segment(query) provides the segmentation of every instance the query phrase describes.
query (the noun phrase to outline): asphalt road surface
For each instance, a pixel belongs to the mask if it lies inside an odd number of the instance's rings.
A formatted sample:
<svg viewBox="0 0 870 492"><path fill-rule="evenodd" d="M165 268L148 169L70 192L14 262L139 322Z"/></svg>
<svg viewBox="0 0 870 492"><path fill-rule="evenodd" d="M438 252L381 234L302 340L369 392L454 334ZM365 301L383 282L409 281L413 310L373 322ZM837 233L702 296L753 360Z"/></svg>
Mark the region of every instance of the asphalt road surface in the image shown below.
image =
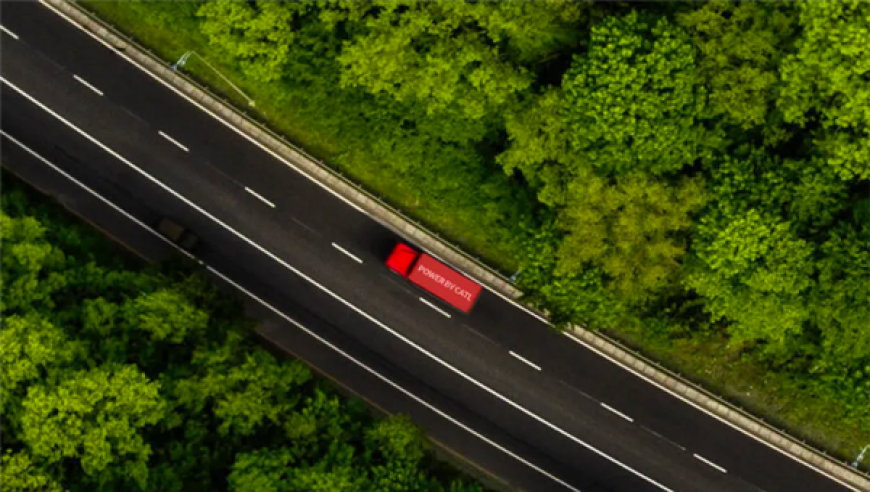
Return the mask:
<svg viewBox="0 0 870 492"><path fill-rule="evenodd" d="M157 238L146 230L164 215L194 230L202 240L196 255L230 283L263 302L267 336L383 409L411 414L433 438L474 465L519 489L533 491L844 491L850 489L708 415L564 335L553 332L541 320L487 290L469 316L451 309L388 271L382 263L397 239L396 235L200 109L48 9L36 3L3 3L0 55L3 164L84 207L84 214L110 232L158 252Z"/></svg>

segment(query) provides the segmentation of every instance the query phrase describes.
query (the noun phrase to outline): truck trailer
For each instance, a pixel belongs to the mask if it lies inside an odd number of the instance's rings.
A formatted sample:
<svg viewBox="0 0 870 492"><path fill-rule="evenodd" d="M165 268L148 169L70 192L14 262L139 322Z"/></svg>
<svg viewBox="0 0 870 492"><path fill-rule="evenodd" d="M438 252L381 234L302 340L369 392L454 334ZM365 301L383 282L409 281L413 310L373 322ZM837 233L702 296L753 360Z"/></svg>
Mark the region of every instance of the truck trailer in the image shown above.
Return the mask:
<svg viewBox="0 0 870 492"><path fill-rule="evenodd" d="M393 271L406 278L412 283L464 313L468 313L476 302L482 289L481 285L427 254L419 252L404 243L398 243L388 258L386 264Z"/></svg>

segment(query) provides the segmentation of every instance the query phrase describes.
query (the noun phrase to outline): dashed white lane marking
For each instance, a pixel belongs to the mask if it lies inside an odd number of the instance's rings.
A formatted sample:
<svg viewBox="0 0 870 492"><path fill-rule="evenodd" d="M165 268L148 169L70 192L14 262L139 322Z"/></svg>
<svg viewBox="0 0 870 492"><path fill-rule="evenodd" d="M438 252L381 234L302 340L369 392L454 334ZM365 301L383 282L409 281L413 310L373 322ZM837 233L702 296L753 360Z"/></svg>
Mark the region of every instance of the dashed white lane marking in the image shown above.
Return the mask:
<svg viewBox="0 0 870 492"><path fill-rule="evenodd" d="M606 353L593 344L583 340L569 331L562 333L571 340L593 352L666 393L710 417L750 438L776 452L815 471L825 477L854 492L866 492L857 488L846 481L810 462L802 459L798 456L790 453L766 440L750 432L736 424L716 414L652 378L618 359Z"/></svg>
<svg viewBox="0 0 870 492"><path fill-rule="evenodd" d="M703 457L697 454L693 454L693 456L697 459L714 468L723 473L727 473L726 469Z"/></svg>
<svg viewBox="0 0 870 492"><path fill-rule="evenodd" d="M632 418L625 414L610 406L605 403L601 402L600 405L604 408L613 413L630 422L634 422Z"/></svg>
<svg viewBox="0 0 870 492"><path fill-rule="evenodd" d="M509 351L510 355L511 355L524 363L537 370L541 372L542 368L526 359L514 352L513 351Z"/></svg>
<svg viewBox="0 0 870 492"><path fill-rule="evenodd" d="M67 173L40 155L0 129L0 134L9 139L35 157L112 208L160 239L181 253L197 261L211 272L269 309L277 315L291 323L316 340L335 351L378 379L389 385L446 420L461 428L479 439L540 473L573 492L581 491L543 469L495 442L423 399L361 362L320 336L310 329L255 295L219 271L195 257L146 224L142 222ZM274 343L278 343L274 340L270 339Z"/></svg>
<svg viewBox="0 0 870 492"><path fill-rule="evenodd" d="M162 188L186 204L287 269L313 285L343 304L452 372L532 419L601 457L666 492L674 492L673 490L559 427L450 364L348 301L266 249L262 246L229 226L212 214L138 167L130 161L57 113L47 106L0 75L0 80L11 88L60 121L156 185Z"/></svg>
<svg viewBox="0 0 870 492"><path fill-rule="evenodd" d="M163 137L186 152L189 152L189 149L185 146L162 131L157 132Z"/></svg>
<svg viewBox="0 0 870 492"><path fill-rule="evenodd" d="M351 258L355 261L361 264L363 263L363 260L351 253L350 252L334 242L333 241L332 246L335 248L346 255Z"/></svg>
<svg viewBox="0 0 870 492"><path fill-rule="evenodd" d="M449 313L438 307L425 299L421 297L418 299L425 304L438 312L448 318L452 317Z"/></svg>
<svg viewBox="0 0 870 492"><path fill-rule="evenodd" d="M66 14L44 0L38 0L40 4L55 13L93 39L141 70L145 74L166 87L228 128L293 169L326 191L358 211L368 215L365 210L304 171L279 154L265 146L235 126L155 74L86 28ZM566 336L601 356L700 411L777 452L810 468L854 492L862 491L816 465L789 453L749 432L737 425L715 414L629 367L569 333L565 332ZM487 285L483 284L484 288L547 325L551 326L549 320ZM0 26L0 29L16 39L17 35ZM649 481L648 477L638 475ZM655 482L651 482L660 487L662 486Z"/></svg>
<svg viewBox="0 0 870 492"><path fill-rule="evenodd" d="M47 8L122 58L132 65L138 68L144 73L169 89L228 128L297 172L315 184L361 213L368 215L366 211L349 199L334 190L278 153L258 141L240 129L233 123L217 114L202 104L198 102L158 75L134 60L129 56L122 52L120 48L109 43L54 6L43 0L38 0L40 4Z"/></svg>
<svg viewBox="0 0 870 492"><path fill-rule="evenodd" d="M265 152L277 159L332 195L361 213L371 216L368 212L352 201L334 190L324 183L299 167L286 158L267 147L229 121L225 119L192 98L173 85L139 63L86 28L66 14L44 0L38 0L42 5L55 13L96 41L115 53L132 65L138 68L147 75L219 122ZM551 324L548 320L537 313L486 284L482 284L484 288L547 325ZM437 259L438 257L430 251L426 252Z"/></svg>
<svg viewBox="0 0 870 492"><path fill-rule="evenodd" d="M73 74L73 78L97 94L101 96L103 96L103 92L76 74Z"/></svg>
<svg viewBox="0 0 870 492"><path fill-rule="evenodd" d="M505 295L487 284L481 282L480 284L487 290L501 298L506 302L523 311L540 321L549 326L552 324L548 320L532 310ZM425 253L448 265L452 263L431 250L425 249Z"/></svg>
<svg viewBox="0 0 870 492"><path fill-rule="evenodd" d="M8 29L4 26L0 25L0 31L1 31L7 34L16 40L18 40L19 36L15 34L15 33Z"/></svg>
<svg viewBox="0 0 870 492"><path fill-rule="evenodd" d="M260 200L265 203L272 208L275 208L275 204L265 198L253 190L247 187L244 188L247 192Z"/></svg>
<svg viewBox="0 0 870 492"><path fill-rule="evenodd" d="M55 7L43 0L38 0L41 4L68 22L136 67L140 70L225 126L311 181L315 184L361 213L369 215L369 213L350 200L334 190L271 149L261 143L183 92L122 52ZM666 392L762 444L787 457L808 467L855 492L862 491L816 465L802 459L748 432L739 426L722 418L643 375L638 373L619 361L608 356L594 347L565 332L571 339L583 345L619 366L635 374ZM481 284L488 290L504 300L547 325L552 326L549 320L486 284ZM663 489L668 489L631 469L635 474ZM6 32L17 40L18 36L1 27Z"/></svg>

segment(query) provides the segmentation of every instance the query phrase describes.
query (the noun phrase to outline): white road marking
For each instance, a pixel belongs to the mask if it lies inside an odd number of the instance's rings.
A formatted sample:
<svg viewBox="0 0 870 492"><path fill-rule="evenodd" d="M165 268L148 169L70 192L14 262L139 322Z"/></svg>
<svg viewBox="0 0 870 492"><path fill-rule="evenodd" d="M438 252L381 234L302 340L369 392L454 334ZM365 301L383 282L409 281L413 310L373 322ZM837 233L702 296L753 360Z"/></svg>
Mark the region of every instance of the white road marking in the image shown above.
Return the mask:
<svg viewBox="0 0 870 492"><path fill-rule="evenodd" d="M433 412L479 439L563 486L573 492L581 491L486 437L424 400L415 395L353 357L284 313L258 297L216 269L206 264L170 240L96 192L43 157L0 129L0 133L32 155L112 208L185 255L199 262L208 270L287 321L294 325L307 334L349 360L364 370Z"/></svg>
<svg viewBox="0 0 870 492"><path fill-rule="evenodd" d="M245 190L250 194L267 204L269 206L273 208L275 208L275 204L265 198L250 188L245 186Z"/></svg>
<svg viewBox="0 0 870 492"><path fill-rule="evenodd" d="M600 405L604 408L630 422L633 422L633 418L632 418L625 414L608 405L605 403L601 402Z"/></svg>
<svg viewBox="0 0 870 492"><path fill-rule="evenodd" d="M86 28L66 14L44 0L38 0L41 4L131 64L190 103L262 150L296 171L326 191L358 211L369 216L368 212L308 174L286 159L270 149L182 92L174 86L146 68ZM608 356L585 342L574 337L566 331L565 335L607 359L693 407L714 418L775 451L811 469L833 481L855 492L862 492L861 490L820 468L789 453L709 411L630 368L622 363ZM549 320L507 296L484 284L480 285L512 305L529 314L548 326L552 326Z"/></svg>
<svg viewBox="0 0 870 492"><path fill-rule="evenodd" d="M549 326L551 326L550 321L546 318L527 307L521 304L515 300L510 298L504 294L489 286L484 283L480 283L484 288L495 294L500 297L507 302L517 308L525 312L536 319Z"/></svg>
<svg viewBox="0 0 870 492"><path fill-rule="evenodd" d="M168 82L146 68L121 51L90 31L68 16L43 0L39 0L41 4L51 10L88 35L139 69L143 72L222 124L270 155L294 170L312 182L359 212L364 214L377 221L374 217L355 203L337 192L279 154L264 145L237 127L197 101L193 99ZM481 282L483 287L514 306L542 322L549 325L549 321L544 317L500 292ZM439 257L427 251L432 257Z"/></svg>
<svg viewBox="0 0 870 492"><path fill-rule="evenodd" d="M69 22L107 48L130 63L161 84L165 86L196 107L250 142L311 181L315 184L361 213L369 215L366 211L352 201L333 190L279 154L270 149L223 118L190 97L168 82L144 67L129 56L96 35L76 21L43 0L38 0L41 4Z"/></svg>
<svg viewBox="0 0 870 492"><path fill-rule="evenodd" d="M0 31L1 31L7 34L13 38L13 39L18 40L19 36L4 26L0 25Z"/></svg>
<svg viewBox="0 0 870 492"><path fill-rule="evenodd" d="M351 253L350 252L334 242L332 244L333 247L346 255L351 258L355 261L361 264L363 263L363 260Z"/></svg>
<svg viewBox="0 0 870 492"><path fill-rule="evenodd" d="M0 76L1 81L42 109L144 177L191 207L287 269L313 285L397 338L474 385L546 427L653 485L665 491L674 492L671 489L555 425L451 365L415 342L390 327L332 291L255 242L221 221L215 216L158 180L83 130L73 124L24 91Z"/></svg>
<svg viewBox="0 0 870 492"><path fill-rule="evenodd" d="M79 76L75 74L73 74L73 78L94 92L101 96L103 96L103 92Z"/></svg>
<svg viewBox="0 0 870 492"><path fill-rule="evenodd" d="M55 171L96 197L100 200L128 218L168 244L172 246L180 252L192 259L196 259L193 255L164 236L148 225L144 223L90 188L86 185L44 157L4 131L0 128L0 134L14 143Z"/></svg>
<svg viewBox="0 0 870 492"><path fill-rule="evenodd" d="M189 149L176 140L174 139L170 136L162 131L158 131L159 134L166 139L172 143L186 152L189 152Z"/></svg>
<svg viewBox="0 0 870 492"><path fill-rule="evenodd" d="M448 318L449 318L453 317L447 312L425 299L426 298L419 297L419 300L425 304L438 312L444 316Z"/></svg>
<svg viewBox="0 0 870 492"><path fill-rule="evenodd" d="M804 461L793 455L734 424L666 387L644 374L603 352L603 351L566 331L564 335L570 339L643 380L657 388L667 393L699 411L783 455L809 468L854 492L865 492L808 462Z"/></svg>
<svg viewBox="0 0 870 492"><path fill-rule="evenodd" d="M724 468L701 456L697 454L693 454L693 456L697 459L714 468L723 473L727 473L727 470Z"/></svg>
<svg viewBox="0 0 870 492"><path fill-rule="evenodd" d="M510 355L511 355L521 361L535 369L539 371L542 371L541 367L535 364L524 358L518 354L512 351L509 351Z"/></svg>
<svg viewBox="0 0 870 492"><path fill-rule="evenodd" d="M504 294L482 282L475 281L484 288L515 307L525 312L545 324L550 325L549 320L525 306L510 298ZM437 259L443 263L450 265L451 263L428 249L423 249L427 254ZM474 277L469 275L469 276L473 281Z"/></svg>

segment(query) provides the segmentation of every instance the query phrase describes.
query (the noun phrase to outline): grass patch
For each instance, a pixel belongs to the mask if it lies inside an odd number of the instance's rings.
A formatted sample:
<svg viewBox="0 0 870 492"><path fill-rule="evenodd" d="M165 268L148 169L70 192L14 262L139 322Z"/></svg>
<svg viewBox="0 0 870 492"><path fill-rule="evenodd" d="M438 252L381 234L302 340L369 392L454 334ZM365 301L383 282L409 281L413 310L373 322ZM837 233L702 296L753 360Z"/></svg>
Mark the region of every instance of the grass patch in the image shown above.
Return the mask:
<svg viewBox="0 0 870 492"><path fill-rule="evenodd" d="M171 16L164 25L141 22L141 9L155 10L155 3L87 1L83 5L151 49L162 59L174 62L186 51L194 50L215 65L257 103L252 115L298 146L337 169L416 220L437 231L467 251L472 251L489 264L508 274L515 269L515 253L491 228L480 226L479 215L443 200L419 199L413 179L397 179L389 167L376 162L341 158L354 155L354 150L338 135L316 130L297 101L287 97L280 84L261 84L252 81L210 48L206 38L199 32L195 17ZM709 336L680 340L632 339L621 333L616 336L647 355L778 427L844 460L852 460L864 444L870 443L870 432L862 428L831 398L816 398L810 391L797 389L784 374L771 373L728 346L724 338ZM245 108L248 103L193 57L184 70L239 108ZM195 12L196 4L188 4Z"/></svg>
<svg viewBox="0 0 870 492"><path fill-rule="evenodd" d="M729 346L725 337L720 335L709 335L677 340L635 339L626 337L621 333L609 334L682 376L792 436L843 461L852 461L864 445L870 443L870 434L855 418L851 418L837 401L814 396L810 391L794 389L794 380L786 374L768 371L737 348ZM866 462L861 469L870 470Z"/></svg>
<svg viewBox="0 0 870 492"><path fill-rule="evenodd" d="M467 251L473 252L486 263L509 275L516 270L516 254L505 241L493 240L492 227L481 227L480 217L486 212L479 210L467 210L457 213L457 204L449 200L420 199L411 175L407 180L396 179L395 172L390 166L374 161L340 157L354 154L356 149L348 147L339 136L314 129L314 125L308 124L300 101L288 98L280 83L267 84L254 81L245 75L232 63L224 61L224 55L211 48L206 37L200 33L195 16L197 3L188 3L189 15L168 14L156 17L164 19L162 23L142 22L142 18L153 18L161 3L87 1L80 4L168 63L175 63L185 52L194 51L219 70L255 102L254 108L209 67L195 56L190 57L183 70L214 93L284 137L289 142L301 148L426 227Z"/></svg>

